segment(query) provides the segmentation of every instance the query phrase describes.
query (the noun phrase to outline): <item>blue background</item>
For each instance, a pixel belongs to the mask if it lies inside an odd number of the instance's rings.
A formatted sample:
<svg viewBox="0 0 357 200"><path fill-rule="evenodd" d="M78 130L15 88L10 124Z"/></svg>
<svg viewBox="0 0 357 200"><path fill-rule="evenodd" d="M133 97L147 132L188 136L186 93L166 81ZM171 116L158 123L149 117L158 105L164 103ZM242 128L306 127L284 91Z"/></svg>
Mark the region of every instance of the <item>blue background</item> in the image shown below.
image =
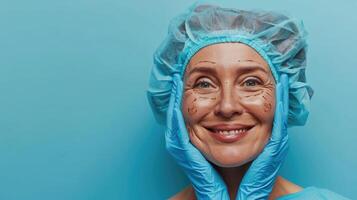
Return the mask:
<svg viewBox="0 0 357 200"><path fill-rule="evenodd" d="M0 0L0 193L0 199L13 200L63 199L84 200L101 199L105 200L124 199L165 199L182 189L189 182L165 150L163 133L164 129L156 124L146 98L146 90L154 51L166 34L169 20L192 4L189 0L172 1L162 0L151 1L91 0L31 0ZM306 126L290 129L290 151L282 171L283 176L304 187L312 185L327 188L350 198L357 198L357 176L355 172L357 168L357 134L356 130L357 96L357 63L355 47L357 43L357 19L354 14L357 9L357 1L351 0L302 0L298 1L286 0L266 1L251 0L247 1L224 1L221 5L247 9L256 8L283 11L302 19L309 33L309 48L307 78L315 90L309 120Z"/></svg>

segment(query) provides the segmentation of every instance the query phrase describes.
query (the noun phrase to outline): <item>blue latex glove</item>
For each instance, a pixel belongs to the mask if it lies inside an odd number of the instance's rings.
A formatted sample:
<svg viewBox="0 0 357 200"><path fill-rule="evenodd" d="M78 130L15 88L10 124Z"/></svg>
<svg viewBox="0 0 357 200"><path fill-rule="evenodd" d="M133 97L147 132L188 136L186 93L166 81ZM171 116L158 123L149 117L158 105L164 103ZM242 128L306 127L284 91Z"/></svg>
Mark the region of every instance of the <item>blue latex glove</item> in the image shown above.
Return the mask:
<svg viewBox="0 0 357 200"><path fill-rule="evenodd" d="M194 188L197 199L224 200L229 200L229 195L225 183L213 167L204 157L198 149L197 149L190 143L188 134L181 110L181 103L183 88L183 84L180 75L174 75L173 80L172 94L171 95L167 115L167 129L165 133L166 148L176 161L180 165L191 182Z"/></svg>
<svg viewBox="0 0 357 200"><path fill-rule="evenodd" d="M277 176L277 174L283 162L288 151L288 144L287 121L289 104L288 99L289 94L288 77L285 73L280 76L280 82L277 83L276 88L276 106L272 132L270 139L263 151L253 162L244 176L238 189L238 194L236 199L241 200L247 200L268 199L271 192Z"/></svg>

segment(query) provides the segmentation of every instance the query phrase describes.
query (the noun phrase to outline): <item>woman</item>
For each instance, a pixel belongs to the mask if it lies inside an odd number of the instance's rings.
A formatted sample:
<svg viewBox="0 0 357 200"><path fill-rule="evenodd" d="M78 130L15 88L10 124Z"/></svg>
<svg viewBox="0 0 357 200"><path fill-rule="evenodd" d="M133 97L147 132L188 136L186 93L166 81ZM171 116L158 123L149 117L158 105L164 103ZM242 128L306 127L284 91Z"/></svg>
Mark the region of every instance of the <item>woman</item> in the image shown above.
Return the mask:
<svg viewBox="0 0 357 200"><path fill-rule="evenodd" d="M256 12L222 8L210 5L195 5L186 13L175 18L171 23L168 36L154 55L154 66L152 71L148 96L150 103L159 122L165 123L167 128L165 135L167 149L187 175L192 185L171 199L321 199L345 199L340 196L327 190L311 187L304 189L277 175L288 149L288 141L287 126L304 125L307 119L312 89L307 85L305 77L305 56L306 50L305 33L302 24L281 14L269 12Z"/></svg>

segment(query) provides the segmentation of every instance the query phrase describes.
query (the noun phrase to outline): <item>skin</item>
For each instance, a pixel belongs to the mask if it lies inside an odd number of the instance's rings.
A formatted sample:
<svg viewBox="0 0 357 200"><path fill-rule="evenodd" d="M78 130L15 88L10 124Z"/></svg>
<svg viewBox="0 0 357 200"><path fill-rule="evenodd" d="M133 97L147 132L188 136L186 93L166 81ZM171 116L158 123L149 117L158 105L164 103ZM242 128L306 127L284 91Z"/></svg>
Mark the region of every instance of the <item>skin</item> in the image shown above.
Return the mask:
<svg viewBox="0 0 357 200"><path fill-rule="evenodd" d="M271 134L275 108L275 82L268 65L262 57L253 48L241 43L221 43L205 47L198 51L191 59L187 66L184 76L184 92L182 102L182 110L191 143L195 146L216 169L226 183L231 199L235 198L237 189L245 173L254 159L261 153ZM228 143L221 142L212 137L212 128L218 124L241 125L248 125L252 127L246 136L239 141ZM284 192L276 193L276 189L273 189L272 195L280 195ZM297 191L285 189L285 192ZM275 182L281 185L279 181Z"/></svg>
<svg viewBox="0 0 357 200"><path fill-rule="evenodd" d="M252 160L261 152L268 140L271 132L275 106L275 82L273 77L267 64L261 56L250 47L241 43L222 43L205 47L195 54L191 59L187 67L184 77L184 92L182 104L182 110L191 141L205 156L208 160L220 167L233 167L240 166ZM208 128L218 124L241 124L254 126L246 136L239 141L231 143L223 143L210 136Z"/></svg>

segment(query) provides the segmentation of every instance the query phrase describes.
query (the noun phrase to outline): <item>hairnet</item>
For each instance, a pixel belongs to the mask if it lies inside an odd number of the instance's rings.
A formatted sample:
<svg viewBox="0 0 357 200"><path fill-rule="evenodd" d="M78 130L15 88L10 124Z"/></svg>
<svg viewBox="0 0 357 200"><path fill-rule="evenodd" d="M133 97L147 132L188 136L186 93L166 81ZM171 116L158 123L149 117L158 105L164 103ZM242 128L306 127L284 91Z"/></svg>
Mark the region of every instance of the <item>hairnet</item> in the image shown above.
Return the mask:
<svg viewBox="0 0 357 200"><path fill-rule="evenodd" d="M289 78L289 108L288 125L304 125L308 117L310 100L313 94L313 90L306 82L305 70L306 64L306 52L307 48L306 37L306 32L301 21L296 20L275 12L259 11L250 11L228 8L223 8L212 5L196 4L185 13L174 18L170 23L167 36L154 54L154 64L151 73L147 96L157 121L161 123L165 123L167 109L171 92L173 74L178 73L182 76L183 75L187 64L193 55L202 48L212 44L228 42L241 42L255 49L264 59L268 64L276 81L278 81L279 73L286 73Z"/></svg>

